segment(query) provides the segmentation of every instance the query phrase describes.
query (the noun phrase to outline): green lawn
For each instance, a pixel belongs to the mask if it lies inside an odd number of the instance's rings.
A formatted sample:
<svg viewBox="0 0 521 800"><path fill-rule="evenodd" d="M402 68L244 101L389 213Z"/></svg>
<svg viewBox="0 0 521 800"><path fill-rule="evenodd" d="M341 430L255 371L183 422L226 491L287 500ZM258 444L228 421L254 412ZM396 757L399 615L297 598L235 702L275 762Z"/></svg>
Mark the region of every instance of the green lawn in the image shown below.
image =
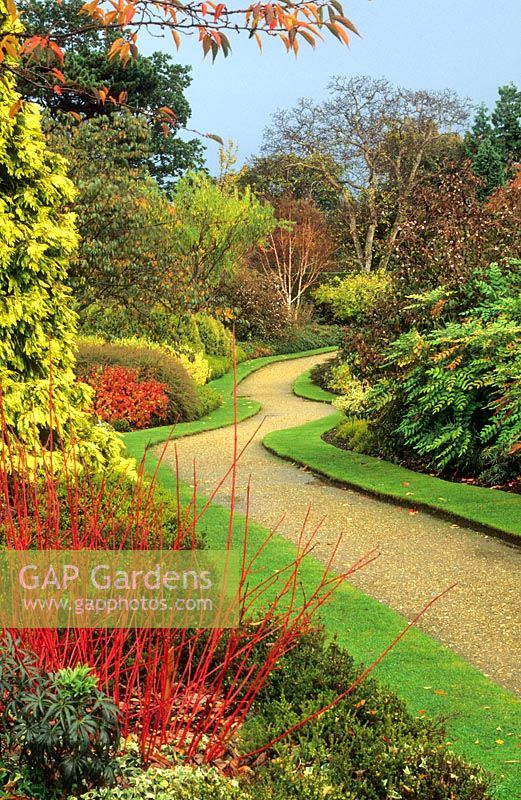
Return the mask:
<svg viewBox="0 0 521 800"><path fill-rule="evenodd" d="M430 716L441 715L447 718L450 740L455 751L490 770L496 778L498 800L512 800L521 795L521 704L518 699L488 679L457 655L418 630L411 630L374 673L404 698L413 713L424 712ZM346 583L338 591L322 612L322 619L329 633L336 636L357 660L369 663L382 651L405 625L405 620L394 612ZM260 578L267 576L294 558L295 547L281 536L276 536L263 551L259 562ZM229 511L213 503L205 513L200 525L206 531L209 547L222 547L228 529ZM158 444L165 439L169 429L165 428L124 435L129 454L140 460L147 444ZM177 428L176 437L217 427L231 421L229 412L225 413L222 407L206 419ZM313 585L321 574L322 566L310 556L303 566L301 575L304 588ZM253 553L265 539L267 531L251 521L249 527L248 552ZM168 467L160 465L157 478L170 490L175 491L175 477ZM244 532L244 518L237 513L234 528L235 542L241 542ZM239 366L238 375L242 377L263 365L250 362ZM215 382L225 391L234 385L229 374ZM192 488L181 486L182 501L188 504L192 495ZM157 462L149 451L147 459L147 469L152 472ZM242 409L247 417L258 404L248 401L251 405ZM274 357L264 363L279 360Z"/></svg>
<svg viewBox="0 0 521 800"><path fill-rule="evenodd" d="M331 415L295 428L272 432L264 438L263 443L268 449L281 457L309 467L315 472L333 480L382 498L410 507L431 511L488 532L517 544L521 542L521 496L486 488L454 483L412 471L397 465L373 457L339 449L325 442L321 437L341 420L340 414L334 411ZM325 402L332 399L332 395L311 383L309 372L297 379L294 386L295 393L308 399Z"/></svg>

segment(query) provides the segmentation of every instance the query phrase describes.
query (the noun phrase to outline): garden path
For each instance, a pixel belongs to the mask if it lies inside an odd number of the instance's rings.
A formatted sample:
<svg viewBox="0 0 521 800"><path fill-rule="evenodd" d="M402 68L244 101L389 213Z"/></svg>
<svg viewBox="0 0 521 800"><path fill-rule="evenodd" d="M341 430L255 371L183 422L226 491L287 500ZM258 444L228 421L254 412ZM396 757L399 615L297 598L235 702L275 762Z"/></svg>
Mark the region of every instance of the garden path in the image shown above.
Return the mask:
<svg viewBox="0 0 521 800"><path fill-rule="evenodd" d="M287 516L278 531L294 541L307 510L311 506L311 525L325 516L314 555L325 561L338 534L343 532L343 540L335 562L336 567L343 568L375 545L380 545L382 556L366 569L352 577L352 584L410 619L435 593L455 582L457 587L434 605L419 623L420 627L475 665L484 673L511 690L521 693L521 551L491 537L420 512L412 514L407 510L341 487L334 486L302 469L271 454L261 445L262 437L269 431L293 427L329 414L329 406L297 398L292 392L292 383L304 371L328 358L323 355L270 365L248 377L238 388L238 394L253 397L262 404L261 414L238 425L239 447L250 438L263 418L262 428L240 461L238 471L238 510L244 510L247 480L252 475L250 518L268 527L274 526L285 512ZM191 484L194 458L197 466L199 492L208 496L231 463L234 436L230 427L177 440L181 480ZM225 505L230 497L229 480L218 493L215 501ZM172 459L173 444L165 459Z"/></svg>

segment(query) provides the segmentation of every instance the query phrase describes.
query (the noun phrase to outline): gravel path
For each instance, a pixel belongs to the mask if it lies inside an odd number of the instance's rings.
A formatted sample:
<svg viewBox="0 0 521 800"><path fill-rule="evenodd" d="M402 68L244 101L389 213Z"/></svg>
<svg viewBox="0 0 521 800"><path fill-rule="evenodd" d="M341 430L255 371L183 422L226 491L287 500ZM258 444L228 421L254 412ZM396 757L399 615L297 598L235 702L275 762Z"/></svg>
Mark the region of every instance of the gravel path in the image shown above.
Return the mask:
<svg viewBox="0 0 521 800"><path fill-rule="evenodd" d="M286 512L280 532L289 539L295 539L308 507L312 508L311 523L326 516L314 555L324 560L340 531L344 534L336 565L346 566L377 543L383 555L367 569L353 576L352 583L410 619L433 594L457 581L457 587L435 605L420 622L422 628L477 666L481 671L509 689L521 694L521 551L490 537L419 512L413 515L403 509L327 483L269 453L262 447L261 440L268 431L289 428L329 414L328 406L296 398L291 391L293 381L305 370L329 357L315 356L268 366L249 377L238 388L239 394L253 397L262 403L261 414L238 425L239 445L245 444L264 416L262 429L241 459L238 474L238 509L243 510L246 482L252 474L251 518L269 528ZM197 465L199 489L203 495L208 495L230 465L233 444L231 427L177 440L181 479L191 484L194 457ZM224 505L229 499L230 487L224 485L216 500ZM172 451L165 458L173 459Z"/></svg>

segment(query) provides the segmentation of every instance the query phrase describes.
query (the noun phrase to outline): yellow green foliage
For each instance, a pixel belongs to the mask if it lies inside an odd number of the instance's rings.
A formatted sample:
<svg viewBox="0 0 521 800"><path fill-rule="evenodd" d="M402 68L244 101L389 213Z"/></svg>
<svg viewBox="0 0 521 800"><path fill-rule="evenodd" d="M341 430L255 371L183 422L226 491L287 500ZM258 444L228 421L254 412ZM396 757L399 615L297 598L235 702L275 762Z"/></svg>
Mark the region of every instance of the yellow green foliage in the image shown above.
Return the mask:
<svg viewBox="0 0 521 800"><path fill-rule="evenodd" d="M329 284L325 284L317 288L313 294L315 301L326 308L337 322L345 322L363 318L364 314L373 307L380 298L389 292L392 286L392 279L388 273L381 271L369 273L359 273L348 276L341 280L337 278Z"/></svg>
<svg viewBox="0 0 521 800"><path fill-rule="evenodd" d="M41 128L40 112L35 104L19 102L12 75L4 70L0 77L0 289L0 378L5 423L29 446L38 441L49 428L49 386L52 385L53 425L66 441L71 437L70 423L74 424L76 440L80 440L84 455L95 465L108 462L123 466L120 456L121 446L113 433L101 427L94 428L88 416L82 412L89 398L87 387L76 383L73 368L76 318L70 293L65 284L68 263L74 255L78 244L73 215L66 210L74 194L74 188L66 176L65 161L48 151ZM11 24L4 1L0 0L0 32L9 30Z"/></svg>

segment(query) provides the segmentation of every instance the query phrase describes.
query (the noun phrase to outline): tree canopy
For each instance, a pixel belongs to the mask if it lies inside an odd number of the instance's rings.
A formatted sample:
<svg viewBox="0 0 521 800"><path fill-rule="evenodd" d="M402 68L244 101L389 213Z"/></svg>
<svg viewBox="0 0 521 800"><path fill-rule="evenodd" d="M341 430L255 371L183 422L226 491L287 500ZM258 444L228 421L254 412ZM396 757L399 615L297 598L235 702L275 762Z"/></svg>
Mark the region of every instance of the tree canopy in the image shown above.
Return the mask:
<svg viewBox="0 0 521 800"><path fill-rule="evenodd" d="M63 48L63 63L60 68L65 81L51 85L33 81L21 75L18 82L21 94L47 108L53 116L65 111L80 119L114 114L123 104L127 111L136 115L148 117L151 131L150 150L147 160L149 172L164 186L188 170L202 166L202 146L198 139L182 140L174 134L178 128L187 126L191 112L185 93L191 82L189 67L174 64L170 56L157 51L148 56L139 55L125 64L119 59L107 58L115 35L98 23L83 34L65 40ZM60 3L40 0L19 0L18 6L27 34L35 36L43 30L59 32L69 30L76 24L83 5L83 0L64 0ZM165 136L162 122L154 112L161 107L168 107L172 113L169 135ZM23 57L25 68L30 69L37 56L30 52ZM121 105L106 101L108 97L121 100Z"/></svg>
<svg viewBox="0 0 521 800"><path fill-rule="evenodd" d="M491 115L482 103L478 108L472 125L465 137L465 146L467 155L471 160L475 175L483 180L480 191L481 199L487 199L495 189L504 185L515 173L514 166L521 161L521 91L513 84L499 87L497 100Z"/></svg>
<svg viewBox="0 0 521 800"><path fill-rule="evenodd" d="M329 85L329 97L322 103L303 98L294 109L277 111L266 134L264 154L286 153L298 157L300 164L329 182L340 194L358 269L365 271L372 270L375 251L375 238L379 232L385 238L378 266L386 267L401 226L407 201L422 172L422 167L439 146L441 140L465 122L468 112L467 104L450 91L432 92L410 90L394 87L388 80L360 76L353 78L335 77Z"/></svg>

